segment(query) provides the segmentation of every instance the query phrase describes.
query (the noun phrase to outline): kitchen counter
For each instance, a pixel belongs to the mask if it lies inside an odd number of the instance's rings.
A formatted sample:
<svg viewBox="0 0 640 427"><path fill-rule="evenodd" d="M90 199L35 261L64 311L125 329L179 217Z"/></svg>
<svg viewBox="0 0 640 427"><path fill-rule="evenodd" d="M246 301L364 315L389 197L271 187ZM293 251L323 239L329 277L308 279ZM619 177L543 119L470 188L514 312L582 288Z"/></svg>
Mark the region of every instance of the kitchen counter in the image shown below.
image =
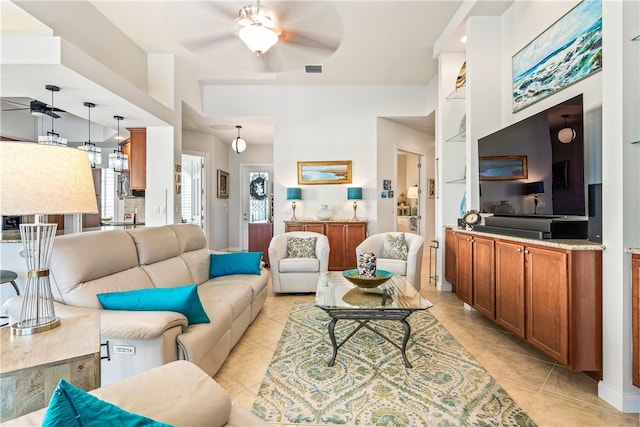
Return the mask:
<svg viewBox="0 0 640 427"><path fill-rule="evenodd" d="M132 228L143 227L146 225L143 223L139 223L135 224L126 222L120 223L104 223L99 227L84 228L81 232L91 231L106 230L110 230L118 228L123 228L127 229ZM19 230L10 230L8 231L2 231L1 236L0 243L21 243L21 238ZM70 230L57 230L56 236L75 233Z"/></svg>
<svg viewBox="0 0 640 427"><path fill-rule="evenodd" d="M640 248L629 248L626 250L628 253L635 254L639 254L640 256Z"/></svg>

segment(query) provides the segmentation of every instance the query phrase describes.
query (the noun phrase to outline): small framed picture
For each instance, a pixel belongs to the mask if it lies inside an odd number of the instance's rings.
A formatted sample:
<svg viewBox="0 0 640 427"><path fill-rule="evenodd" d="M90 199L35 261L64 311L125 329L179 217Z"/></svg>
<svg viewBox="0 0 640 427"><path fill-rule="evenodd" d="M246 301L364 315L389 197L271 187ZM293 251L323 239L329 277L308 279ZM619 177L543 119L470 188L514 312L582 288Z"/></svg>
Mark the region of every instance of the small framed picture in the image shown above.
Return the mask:
<svg viewBox="0 0 640 427"><path fill-rule="evenodd" d="M392 190L388 191L388 198L394 198L394 192L395 191Z"/></svg>
<svg viewBox="0 0 640 427"><path fill-rule="evenodd" d="M225 199L229 197L229 173L218 169L217 172L218 175L217 180L218 188L217 197L220 198L225 198Z"/></svg>
<svg viewBox="0 0 640 427"><path fill-rule="evenodd" d="M387 191L383 190L381 193L381 198L387 198Z"/></svg>
<svg viewBox="0 0 640 427"><path fill-rule="evenodd" d="M391 190L391 180L389 179L384 179L383 182L383 190Z"/></svg>

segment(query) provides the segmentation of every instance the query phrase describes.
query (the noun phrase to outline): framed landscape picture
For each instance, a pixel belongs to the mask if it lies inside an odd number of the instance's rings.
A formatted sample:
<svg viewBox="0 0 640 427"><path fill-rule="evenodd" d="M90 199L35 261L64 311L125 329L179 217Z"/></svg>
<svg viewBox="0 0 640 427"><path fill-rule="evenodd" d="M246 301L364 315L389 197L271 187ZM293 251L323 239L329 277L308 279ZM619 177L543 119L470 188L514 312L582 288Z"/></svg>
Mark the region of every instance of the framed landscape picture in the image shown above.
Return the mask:
<svg viewBox="0 0 640 427"><path fill-rule="evenodd" d="M602 69L602 0L584 0L572 9L512 57L512 72L513 112L516 112Z"/></svg>
<svg viewBox="0 0 640 427"><path fill-rule="evenodd" d="M527 162L527 156L494 156L492 157L479 157L479 181L486 181L509 180L527 179L528 175Z"/></svg>
<svg viewBox="0 0 640 427"><path fill-rule="evenodd" d="M352 162L345 160L343 161L320 161L298 162L298 184L346 184L352 182Z"/></svg>

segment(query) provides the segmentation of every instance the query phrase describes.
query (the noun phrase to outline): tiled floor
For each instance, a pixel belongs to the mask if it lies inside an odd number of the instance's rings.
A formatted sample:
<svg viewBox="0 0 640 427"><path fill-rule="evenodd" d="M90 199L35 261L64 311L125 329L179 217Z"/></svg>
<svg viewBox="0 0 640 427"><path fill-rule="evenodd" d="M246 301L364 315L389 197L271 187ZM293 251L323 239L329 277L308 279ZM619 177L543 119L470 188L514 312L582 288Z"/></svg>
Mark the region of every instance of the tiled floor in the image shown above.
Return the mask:
<svg viewBox="0 0 640 427"><path fill-rule="evenodd" d="M597 382L584 374L569 371L529 345L525 344L476 312L467 311L454 294L449 292L439 292L428 282L426 259L423 265L422 294L435 305L429 310L471 354L475 356L498 382L527 412L539 426L640 426L640 414L623 414L597 397ZM274 295L271 291L262 310L214 378L228 390L234 400L246 408L251 408L294 301L313 301L314 295Z"/></svg>

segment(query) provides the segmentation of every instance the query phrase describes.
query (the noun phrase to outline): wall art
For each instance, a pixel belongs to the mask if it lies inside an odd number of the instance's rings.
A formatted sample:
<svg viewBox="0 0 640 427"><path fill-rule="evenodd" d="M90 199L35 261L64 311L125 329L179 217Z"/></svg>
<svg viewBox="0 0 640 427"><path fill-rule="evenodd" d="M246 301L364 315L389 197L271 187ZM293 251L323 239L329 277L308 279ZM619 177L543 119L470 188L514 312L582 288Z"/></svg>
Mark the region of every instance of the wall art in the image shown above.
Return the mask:
<svg viewBox="0 0 640 427"><path fill-rule="evenodd" d="M346 184L352 182L352 161L318 161L298 162L298 184Z"/></svg>
<svg viewBox="0 0 640 427"><path fill-rule="evenodd" d="M217 172L217 184L218 188L217 195L218 198L225 198L225 199L229 197L229 173L218 169Z"/></svg>
<svg viewBox="0 0 640 427"><path fill-rule="evenodd" d="M584 0L557 21L535 39L514 55L512 59L512 70L513 112L516 112L602 69L602 0Z"/></svg>

